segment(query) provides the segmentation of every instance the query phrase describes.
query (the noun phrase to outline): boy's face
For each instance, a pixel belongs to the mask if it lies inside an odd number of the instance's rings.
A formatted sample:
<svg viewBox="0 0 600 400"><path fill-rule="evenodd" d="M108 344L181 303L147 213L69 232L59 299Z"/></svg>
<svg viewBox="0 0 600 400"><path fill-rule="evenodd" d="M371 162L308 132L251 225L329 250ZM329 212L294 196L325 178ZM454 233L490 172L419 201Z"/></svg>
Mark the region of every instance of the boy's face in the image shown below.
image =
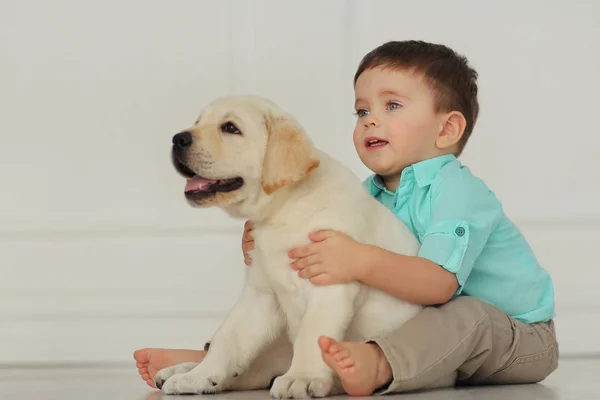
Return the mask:
<svg viewBox="0 0 600 400"><path fill-rule="evenodd" d="M358 115L353 137L354 144L360 159L370 170L382 176L390 189L395 190L402 170L412 164L442 154L435 143L444 125L444 115L435 113L434 97L430 88L420 75L404 70L377 68L366 70L359 76L355 86L355 108Z"/></svg>

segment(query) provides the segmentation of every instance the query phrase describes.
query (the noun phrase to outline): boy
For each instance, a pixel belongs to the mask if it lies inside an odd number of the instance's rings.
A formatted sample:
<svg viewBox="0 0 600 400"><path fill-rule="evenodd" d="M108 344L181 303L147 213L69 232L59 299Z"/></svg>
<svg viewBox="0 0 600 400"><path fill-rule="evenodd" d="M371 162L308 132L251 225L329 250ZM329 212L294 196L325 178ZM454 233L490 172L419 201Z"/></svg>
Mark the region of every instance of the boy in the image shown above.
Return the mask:
<svg viewBox="0 0 600 400"><path fill-rule="evenodd" d="M357 121L353 139L359 158L374 174L363 182L372 195L387 207L413 231L421 243L419 254L412 258L359 243L336 231L322 231L311 234L312 245L290 250L291 266L300 276L321 285L356 279L408 301L426 305L425 309L395 332L363 343L337 342L323 336L319 341L324 360L339 376L348 394L361 396L458 385L532 383L545 379L558 366L558 345L554 328L554 292L551 278L539 264L524 237L505 215L500 202L481 180L457 160L469 139L478 115L477 75L464 58L445 46L418 41L387 42L363 57L354 79ZM205 353L185 350L144 349L134 353L142 377L153 387L152 377L160 368L188 361L201 361ZM242 246L245 253L252 248L251 226L247 222Z"/></svg>

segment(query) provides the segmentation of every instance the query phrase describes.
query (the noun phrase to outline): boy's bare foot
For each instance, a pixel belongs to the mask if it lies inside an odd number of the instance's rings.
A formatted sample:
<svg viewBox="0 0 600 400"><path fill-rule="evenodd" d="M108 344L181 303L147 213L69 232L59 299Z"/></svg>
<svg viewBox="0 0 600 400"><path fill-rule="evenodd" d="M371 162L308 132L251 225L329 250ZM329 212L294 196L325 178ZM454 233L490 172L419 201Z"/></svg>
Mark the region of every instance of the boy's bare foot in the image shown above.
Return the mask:
<svg viewBox="0 0 600 400"><path fill-rule="evenodd" d="M164 368L187 362L201 362L206 355L206 351L189 350L181 349L170 349L144 348L134 352L134 357L141 376L149 386L156 388L153 379L157 372Z"/></svg>
<svg viewBox="0 0 600 400"><path fill-rule="evenodd" d="M384 385L391 383L393 375L391 367L379 346L375 344L366 344L350 342L337 342L332 338L321 336L318 341L324 361L332 368L339 377L346 393L352 396L369 396L376 390Z"/></svg>

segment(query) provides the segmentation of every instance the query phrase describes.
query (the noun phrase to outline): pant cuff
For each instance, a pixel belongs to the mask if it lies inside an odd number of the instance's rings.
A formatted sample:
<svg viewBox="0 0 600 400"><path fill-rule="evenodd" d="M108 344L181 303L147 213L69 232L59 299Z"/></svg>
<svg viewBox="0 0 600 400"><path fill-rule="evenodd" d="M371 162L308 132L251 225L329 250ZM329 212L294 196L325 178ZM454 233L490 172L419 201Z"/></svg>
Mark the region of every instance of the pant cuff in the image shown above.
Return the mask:
<svg viewBox="0 0 600 400"><path fill-rule="evenodd" d="M387 361L390 365L392 370L392 381L389 385L380 387L374 391L372 395L384 395L399 392L398 388L400 380L401 375L401 371L398 370L398 366L393 362L398 356L389 342L383 337L376 337L366 341L365 343L373 343L379 346L384 354Z"/></svg>

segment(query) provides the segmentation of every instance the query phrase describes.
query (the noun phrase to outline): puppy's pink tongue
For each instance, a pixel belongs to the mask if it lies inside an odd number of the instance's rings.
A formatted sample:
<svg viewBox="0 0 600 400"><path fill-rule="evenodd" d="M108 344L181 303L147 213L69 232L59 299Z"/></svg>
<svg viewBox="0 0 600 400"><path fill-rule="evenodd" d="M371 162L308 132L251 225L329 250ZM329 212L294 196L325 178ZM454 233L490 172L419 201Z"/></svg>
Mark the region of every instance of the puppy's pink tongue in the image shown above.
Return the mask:
<svg viewBox="0 0 600 400"><path fill-rule="evenodd" d="M198 176L194 176L193 178L188 181L185 187L185 192L194 191L201 191L206 189L209 185L217 182L217 180L212 180L203 178Z"/></svg>

